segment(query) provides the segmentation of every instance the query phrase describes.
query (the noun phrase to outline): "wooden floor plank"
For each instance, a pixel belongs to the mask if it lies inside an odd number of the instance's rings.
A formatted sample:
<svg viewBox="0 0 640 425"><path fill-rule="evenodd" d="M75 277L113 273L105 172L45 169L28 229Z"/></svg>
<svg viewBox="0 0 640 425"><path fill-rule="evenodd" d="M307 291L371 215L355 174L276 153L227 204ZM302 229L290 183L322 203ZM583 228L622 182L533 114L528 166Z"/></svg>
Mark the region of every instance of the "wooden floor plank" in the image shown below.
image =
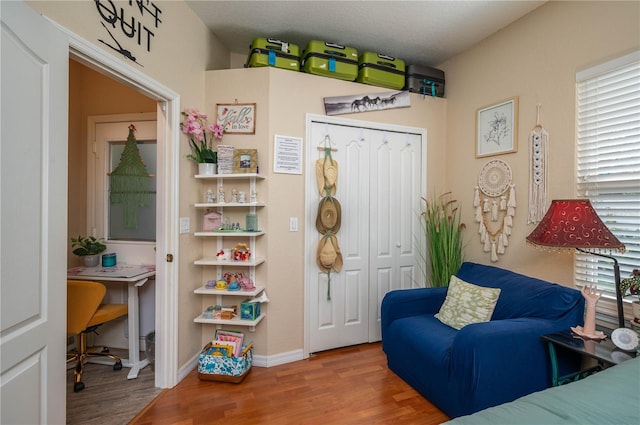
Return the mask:
<svg viewBox="0 0 640 425"><path fill-rule="evenodd" d="M254 367L242 383L234 384L199 380L195 369L174 388L166 390L132 420L129 425L196 425L218 423L229 425L250 425L275 424L279 425L374 424L391 424L395 425L412 424L435 425L447 421L448 417L387 368L386 359L379 342L332 350L316 354L305 360L268 368Z"/></svg>

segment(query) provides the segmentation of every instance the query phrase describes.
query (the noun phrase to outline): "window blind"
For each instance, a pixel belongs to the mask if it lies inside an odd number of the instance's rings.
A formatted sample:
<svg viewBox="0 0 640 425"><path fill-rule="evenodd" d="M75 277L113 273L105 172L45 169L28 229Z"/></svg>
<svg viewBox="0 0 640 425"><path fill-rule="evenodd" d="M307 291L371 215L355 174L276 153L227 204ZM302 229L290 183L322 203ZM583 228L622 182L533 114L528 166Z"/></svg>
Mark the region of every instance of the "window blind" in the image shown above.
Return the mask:
<svg viewBox="0 0 640 425"><path fill-rule="evenodd" d="M626 247L625 254L609 253L619 261L622 279L629 277L633 268L640 268L640 51L581 72L577 74L577 193L579 197L588 198L605 224ZM606 293L615 295L614 274L611 260L587 254L577 253L575 257L575 278L578 285L595 284Z"/></svg>

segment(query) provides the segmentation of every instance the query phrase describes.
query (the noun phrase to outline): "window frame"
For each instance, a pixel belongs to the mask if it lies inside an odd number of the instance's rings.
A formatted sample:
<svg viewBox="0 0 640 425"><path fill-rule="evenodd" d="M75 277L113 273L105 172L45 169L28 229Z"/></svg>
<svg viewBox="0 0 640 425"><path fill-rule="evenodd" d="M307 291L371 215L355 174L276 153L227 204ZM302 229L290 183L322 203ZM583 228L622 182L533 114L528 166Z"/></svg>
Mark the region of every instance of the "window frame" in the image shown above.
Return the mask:
<svg viewBox="0 0 640 425"><path fill-rule="evenodd" d="M578 197L589 199L602 220L626 247L626 253L604 252L619 261L621 279L628 277L634 268L640 268L640 152L640 137L640 50L575 73L576 74L576 190ZM612 260L594 255L577 252L574 258L574 278L578 287L595 283L604 294L598 306L599 318L607 322L617 323L617 308L615 302L614 268ZM625 316L630 318L629 307L625 301Z"/></svg>

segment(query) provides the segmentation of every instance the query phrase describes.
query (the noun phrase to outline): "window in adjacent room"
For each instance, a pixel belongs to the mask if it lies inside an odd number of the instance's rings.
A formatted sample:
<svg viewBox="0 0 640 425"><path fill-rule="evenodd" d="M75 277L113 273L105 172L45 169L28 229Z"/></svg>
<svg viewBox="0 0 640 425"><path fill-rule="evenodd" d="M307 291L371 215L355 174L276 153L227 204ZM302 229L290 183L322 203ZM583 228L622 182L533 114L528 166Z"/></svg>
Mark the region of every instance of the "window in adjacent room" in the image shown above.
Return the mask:
<svg viewBox="0 0 640 425"><path fill-rule="evenodd" d="M625 254L611 253L619 261L622 279L629 276L634 268L640 268L640 51L628 55L580 72L576 74L577 84L577 193L579 198L588 198L606 225L626 247ZM575 277L578 285L595 283L608 294L615 297L612 261L588 254L575 253ZM604 302L602 310L605 314L615 316L615 305Z"/></svg>

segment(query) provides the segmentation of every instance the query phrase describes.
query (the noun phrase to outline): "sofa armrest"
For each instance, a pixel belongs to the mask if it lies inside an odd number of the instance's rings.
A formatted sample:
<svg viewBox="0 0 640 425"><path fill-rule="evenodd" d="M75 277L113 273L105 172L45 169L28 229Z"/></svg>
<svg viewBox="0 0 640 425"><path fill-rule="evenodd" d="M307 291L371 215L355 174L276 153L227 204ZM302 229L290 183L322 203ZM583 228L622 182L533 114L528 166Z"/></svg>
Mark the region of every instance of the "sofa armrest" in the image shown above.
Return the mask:
<svg viewBox="0 0 640 425"><path fill-rule="evenodd" d="M421 288L402 290L396 290L388 292L384 297L381 304L381 329L383 339L386 329L393 321L400 318L425 314L434 314L438 312L446 296L448 287L439 287L437 288Z"/></svg>
<svg viewBox="0 0 640 425"><path fill-rule="evenodd" d="M475 396L478 409L505 402L504 398L505 390L512 399L549 387L550 381L550 361L546 346L540 336L566 329L565 325L552 320L537 318L518 318L516 319L496 320L488 322L469 325L460 330L453 341L451 351L452 359L451 363L452 373L458 381L459 397ZM501 398L494 399L499 392ZM504 389L497 393L496 388Z"/></svg>

